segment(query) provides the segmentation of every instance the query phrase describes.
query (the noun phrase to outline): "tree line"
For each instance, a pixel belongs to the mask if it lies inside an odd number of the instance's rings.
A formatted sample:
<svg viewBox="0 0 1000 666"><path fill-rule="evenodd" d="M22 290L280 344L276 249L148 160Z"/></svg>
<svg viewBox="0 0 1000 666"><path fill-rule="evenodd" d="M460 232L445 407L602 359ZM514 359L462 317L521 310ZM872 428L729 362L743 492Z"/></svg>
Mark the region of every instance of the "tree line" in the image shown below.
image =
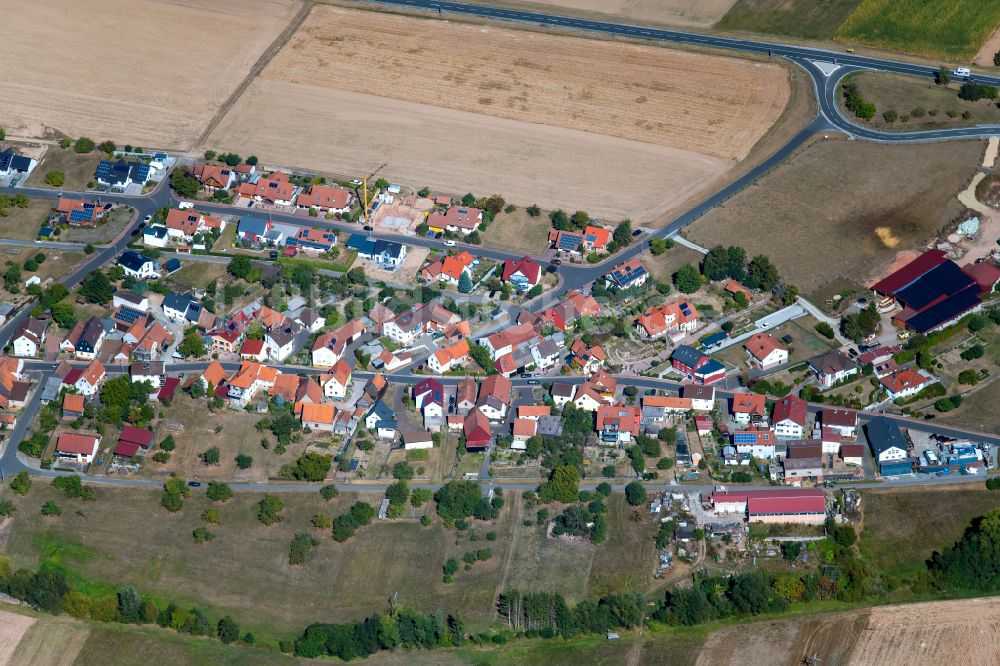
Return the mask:
<svg viewBox="0 0 1000 666"><path fill-rule="evenodd" d="M626 593L606 596L597 601L583 601L571 608L560 593L528 592L513 589L502 592L497 601L497 613L503 623L515 631L522 632L527 636L549 638L557 636L567 638L586 633L602 633L614 628L630 628L638 625L643 617L643 600L638 594Z"/></svg>

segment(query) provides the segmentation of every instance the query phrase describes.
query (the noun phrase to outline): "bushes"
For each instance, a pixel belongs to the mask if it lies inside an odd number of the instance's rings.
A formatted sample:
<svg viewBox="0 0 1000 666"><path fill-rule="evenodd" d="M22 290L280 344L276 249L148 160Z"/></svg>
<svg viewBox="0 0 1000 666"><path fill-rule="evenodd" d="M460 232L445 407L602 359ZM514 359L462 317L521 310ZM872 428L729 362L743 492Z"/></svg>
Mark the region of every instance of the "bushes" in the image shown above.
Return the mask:
<svg viewBox="0 0 1000 666"><path fill-rule="evenodd" d="M858 117L864 120L871 120L875 115L877 109L875 105L865 100L860 93L856 84L852 82L845 82L843 85L843 90L845 102L845 106Z"/></svg>
<svg viewBox="0 0 1000 666"><path fill-rule="evenodd" d="M962 359L968 361L980 358L984 355L985 350L981 344L977 343L963 351L960 355Z"/></svg>
<svg viewBox="0 0 1000 666"><path fill-rule="evenodd" d="M332 466L332 457L315 452L306 452L294 463L283 465L279 473L282 478L289 478L314 482L324 481Z"/></svg>
<svg viewBox="0 0 1000 666"><path fill-rule="evenodd" d="M814 327L817 332L821 335L829 339L834 339L835 335L835 331L829 323L825 322L819 322Z"/></svg>
<svg viewBox="0 0 1000 666"><path fill-rule="evenodd" d="M333 524L332 533L334 540L341 542L345 541L352 536L357 528L368 525L376 514L375 509L370 505L364 502L359 501L354 504L349 511L336 519Z"/></svg>
<svg viewBox="0 0 1000 666"><path fill-rule="evenodd" d="M964 100L971 101L977 101L981 99L988 99L993 100L997 99L997 88L990 85L974 83L963 83L958 92L958 97Z"/></svg>
<svg viewBox="0 0 1000 666"><path fill-rule="evenodd" d="M203 527L199 527L193 530L193 536L195 544L200 544L208 542L214 539L215 534Z"/></svg>
<svg viewBox="0 0 1000 666"><path fill-rule="evenodd" d="M233 497L233 492L229 485L222 482L210 481L207 490L207 495L210 500L215 501L224 502Z"/></svg>
<svg viewBox="0 0 1000 666"><path fill-rule="evenodd" d="M638 506L644 504L647 498L644 486L639 481L633 481L627 485L625 489L626 499L629 504L633 506Z"/></svg>
<svg viewBox="0 0 1000 666"><path fill-rule="evenodd" d="M95 148L95 143L92 139L85 137L80 137L73 145L74 152L81 154L92 152Z"/></svg>
<svg viewBox="0 0 1000 666"><path fill-rule="evenodd" d="M44 180L46 184L56 187L62 187L65 182L65 175L63 171L54 170L46 173Z"/></svg>
<svg viewBox="0 0 1000 666"><path fill-rule="evenodd" d="M283 502L277 495L266 495L257 503L257 518L265 525L269 526L282 520Z"/></svg>
<svg viewBox="0 0 1000 666"><path fill-rule="evenodd" d="M63 491L64 495L68 498L73 499L79 499L83 501L94 501L96 498L96 494L92 487L82 485L80 476L75 475L56 477L52 482L52 486Z"/></svg>
<svg viewBox="0 0 1000 666"><path fill-rule="evenodd" d="M190 494L190 490L183 479L177 477L173 477L164 482L164 492L161 501L162 506L171 512L177 512L182 508L184 499Z"/></svg>
<svg viewBox="0 0 1000 666"><path fill-rule="evenodd" d="M996 490L1000 489L1000 477L992 477L986 481L986 488L989 490Z"/></svg>
<svg viewBox="0 0 1000 666"><path fill-rule="evenodd" d="M11 488L17 495L22 496L27 495L30 490L32 482L30 476L27 471L21 471L11 480L10 485Z"/></svg>
<svg viewBox="0 0 1000 666"><path fill-rule="evenodd" d="M301 565L307 561L311 551L315 546L319 545L319 541L309 533L299 533L291 541L288 560L290 565Z"/></svg>

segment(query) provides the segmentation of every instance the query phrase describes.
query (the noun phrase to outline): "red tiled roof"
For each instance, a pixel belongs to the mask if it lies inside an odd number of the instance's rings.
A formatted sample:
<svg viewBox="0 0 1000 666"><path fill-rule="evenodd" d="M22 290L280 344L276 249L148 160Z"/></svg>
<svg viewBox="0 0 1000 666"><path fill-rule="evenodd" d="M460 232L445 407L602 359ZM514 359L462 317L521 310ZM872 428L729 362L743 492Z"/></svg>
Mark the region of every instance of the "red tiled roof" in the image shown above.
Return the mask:
<svg viewBox="0 0 1000 666"><path fill-rule="evenodd" d="M511 259L505 260L503 265L502 280L507 282L515 273L520 273L532 284L537 284L541 269L540 265L529 257L525 256L520 259Z"/></svg>
<svg viewBox="0 0 1000 666"><path fill-rule="evenodd" d="M755 333L745 343L743 348L759 361L763 361L772 353L776 350L784 350L787 348L775 338L769 334L761 333Z"/></svg>
<svg viewBox="0 0 1000 666"><path fill-rule="evenodd" d="M147 449L152 443L153 439L153 433L147 430L131 426L125 426L122 431L119 437L119 441L132 442Z"/></svg>
<svg viewBox="0 0 1000 666"><path fill-rule="evenodd" d="M776 424L787 419L801 426L806 426L807 410L807 402L795 396L787 396L774 403L772 418L772 422Z"/></svg>
<svg viewBox="0 0 1000 666"><path fill-rule="evenodd" d="M121 456L130 458L136 456L140 449L139 444L127 441L119 440L113 454L116 456Z"/></svg>
<svg viewBox="0 0 1000 666"><path fill-rule="evenodd" d="M91 435L85 435L77 433L64 432L59 436L56 448L59 452L73 453L87 455L93 455L97 438Z"/></svg>

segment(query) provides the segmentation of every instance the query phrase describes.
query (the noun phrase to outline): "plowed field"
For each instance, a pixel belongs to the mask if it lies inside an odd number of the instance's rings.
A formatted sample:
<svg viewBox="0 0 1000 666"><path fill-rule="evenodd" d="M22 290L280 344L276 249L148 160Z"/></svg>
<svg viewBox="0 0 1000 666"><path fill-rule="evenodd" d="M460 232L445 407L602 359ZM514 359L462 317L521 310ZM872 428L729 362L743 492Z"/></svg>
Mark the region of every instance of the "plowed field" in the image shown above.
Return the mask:
<svg viewBox="0 0 1000 666"><path fill-rule="evenodd" d="M40 137L57 133L152 147L187 148L198 136L226 98L250 71L253 64L290 20L299 5L295 0L219 0L209 3L192 0L48 0L44 2L3 2L4 61L0 81L5 93L0 98L0 117L8 135Z"/></svg>

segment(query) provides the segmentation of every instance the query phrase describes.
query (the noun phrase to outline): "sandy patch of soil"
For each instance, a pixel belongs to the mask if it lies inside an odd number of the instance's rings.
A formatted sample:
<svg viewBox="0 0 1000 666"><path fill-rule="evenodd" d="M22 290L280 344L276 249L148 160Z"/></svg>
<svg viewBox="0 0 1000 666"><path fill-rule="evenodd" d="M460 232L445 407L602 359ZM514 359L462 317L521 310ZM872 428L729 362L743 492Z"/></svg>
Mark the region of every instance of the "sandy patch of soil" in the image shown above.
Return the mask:
<svg viewBox="0 0 1000 666"><path fill-rule="evenodd" d="M49 137L60 134L158 147L186 148L193 142L221 104L292 17L299 5L295 0L219 0L208 4L194 0L53 0L18 4L4 12L4 67L0 77L5 93L0 100L0 116L10 136Z"/></svg>
<svg viewBox="0 0 1000 666"><path fill-rule="evenodd" d="M616 221L627 216L640 225L699 191L730 167L732 162L706 155L574 130L481 115L388 98L273 80L257 80L218 126L208 142L217 149L259 155L266 161L354 177L369 170L385 156L392 157L379 175L393 182L449 192L499 193L519 207L537 203L573 211L584 208L593 216Z"/></svg>
<svg viewBox="0 0 1000 666"><path fill-rule="evenodd" d="M774 122L788 103L790 93L786 71L768 64L641 45L324 6L316 6L293 37L262 73L264 79L363 93L487 115L575 129L698 152L729 160L741 160Z"/></svg>
<svg viewBox="0 0 1000 666"><path fill-rule="evenodd" d="M35 622L34 618L0 610L0 666L6 666L13 663L11 659L22 637Z"/></svg>
<svg viewBox="0 0 1000 666"><path fill-rule="evenodd" d="M993 60L994 56L1000 49L1000 26L998 26L973 59L973 64L985 67L991 67L994 65Z"/></svg>

